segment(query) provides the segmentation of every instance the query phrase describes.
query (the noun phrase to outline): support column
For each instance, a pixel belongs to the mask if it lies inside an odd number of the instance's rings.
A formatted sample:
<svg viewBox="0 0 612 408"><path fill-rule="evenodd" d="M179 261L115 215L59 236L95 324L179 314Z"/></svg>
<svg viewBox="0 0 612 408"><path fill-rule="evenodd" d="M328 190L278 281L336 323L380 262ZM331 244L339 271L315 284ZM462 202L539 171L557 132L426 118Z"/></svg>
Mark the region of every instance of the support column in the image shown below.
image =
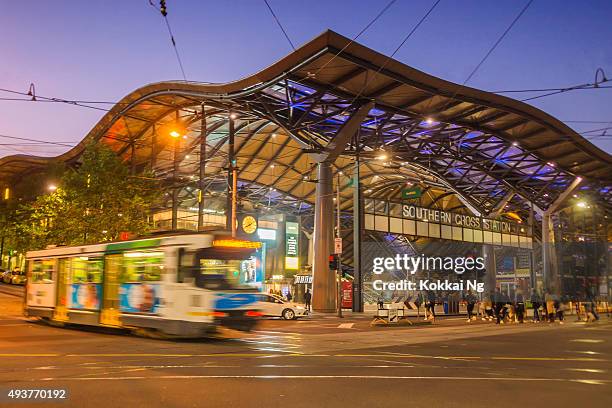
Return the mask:
<svg viewBox="0 0 612 408"><path fill-rule="evenodd" d="M205 107L202 103L201 110L202 119L201 117L200 151L199 166L199 180L198 185L199 189L198 198L198 231L202 230L204 226L203 216L204 210L204 195L205 183L204 179L205 175L206 151L207 137L207 125L205 113Z"/></svg>
<svg viewBox="0 0 612 408"><path fill-rule="evenodd" d="M232 212L233 209L232 204L232 188L234 184L233 178L234 174L234 153L235 125L233 117L233 113L229 112L229 117L228 152L228 175L227 179L228 181L226 207L226 228L228 231L232 231L232 220L234 216Z"/></svg>
<svg viewBox="0 0 612 408"><path fill-rule="evenodd" d="M174 138L173 170L172 207L172 230L177 230L178 212L178 200L179 196L178 175L179 158L180 148L180 136ZM179 110L176 111L175 124L178 125L179 123Z"/></svg>
<svg viewBox="0 0 612 408"><path fill-rule="evenodd" d="M496 265L495 246L491 244L483 244L483 255L485 263L485 274L484 278L485 292L485 296L490 298L495 293L496 281ZM506 206L514 196L515 193L511 191L506 194L497 204L488 215L490 218L498 218Z"/></svg>
<svg viewBox="0 0 612 408"><path fill-rule="evenodd" d="M331 165L328 161L323 161L318 164L317 173L317 180L315 204L314 231L313 237L314 241L313 286L313 310L321 312L334 312L336 309L336 284L334 272L329 269L328 258L332 252L333 244L333 229L334 225L333 214L333 175Z"/></svg>
<svg viewBox="0 0 612 408"><path fill-rule="evenodd" d="M556 251L554 247L554 227L552 221L552 215L545 211L542 216L542 251L543 273L543 284L544 282L545 293L553 295L560 295L560 281L559 270L557 262Z"/></svg>
<svg viewBox="0 0 612 408"><path fill-rule="evenodd" d="M495 247L490 244L484 244L483 247L483 253L485 264L485 274L484 278L485 292L485 296L491 297L495 293L496 281L496 266Z"/></svg>
<svg viewBox="0 0 612 408"><path fill-rule="evenodd" d="M180 139L176 138L174 142L173 174L172 199L172 221L171 230L177 230L178 212L179 187L178 185L178 163L180 148Z"/></svg>
<svg viewBox="0 0 612 408"><path fill-rule="evenodd" d="M557 262L556 249L554 246L554 227L552 219L553 215L578 186L582 182L582 177L576 177L564 192L559 195L556 199L545 211L539 210L542 220L542 261L543 285L546 293L555 296L559 296L561 291L561 279Z"/></svg>
<svg viewBox="0 0 612 408"><path fill-rule="evenodd" d="M361 248L363 225L363 198L360 180L359 139L357 141L356 148L357 152L355 161L355 165L353 177L353 185L354 189L353 200L353 252L354 278L353 282L354 286L353 291L353 312L363 312L363 306L362 283L363 285Z"/></svg>

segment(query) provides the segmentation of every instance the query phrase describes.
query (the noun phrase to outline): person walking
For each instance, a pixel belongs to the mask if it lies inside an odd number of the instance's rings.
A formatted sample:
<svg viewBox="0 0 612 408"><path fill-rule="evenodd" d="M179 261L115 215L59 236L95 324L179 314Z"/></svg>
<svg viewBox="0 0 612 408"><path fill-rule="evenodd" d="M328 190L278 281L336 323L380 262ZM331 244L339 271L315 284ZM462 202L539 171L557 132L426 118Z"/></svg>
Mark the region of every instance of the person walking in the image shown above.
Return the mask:
<svg viewBox="0 0 612 408"><path fill-rule="evenodd" d="M432 319L430 320L435 321L436 315L435 316L435 311L436 299L434 291L428 291L427 294L427 303L426 310L429 311L429 315L427 319L426 320Z"/></svg>
<svg viewBox="0 0 612 408"><path fill-rule="evenodd" d="M515 300L515 309L518 320L518 323L521 324L524 322L524 317L525 307L524 298L521 290L516 291Z"/></svg>
<svg viewBox="0 0 612 408"><path fill-rule="evenodd" d="M309 289L306 289L306 291L304 295L305 305L306 310L310 312L311 310L311 300L312 296Z"/></svg>
<svg viewBox="0 0 612 408"><path fill-rule="evenodd" d="M476 319L476 317L474 314L474 310L476 303L477 300L475 296L470 292L469 291L465 299L467 303L467 322L470 323L471 321Z"/></svg>
<svg viewBox="0 0 612 408"><path fill-rule="evenodd" d="M288 291L286 297L287 301L290 302L291 302L293 298L291 293L292 292Z"/></svg>
<svg viewBox="0 0 612 408"><path fill-rule="evenodd" d="M545 294L546 311L548 318L548 322L550 323L554 323L555 319L555 300L553 296L549 293Z"/></svg>
<svg viewBox="0 0 612 408"><path fill-rule="evenodd" d="M541 299L536 289L532 290L531 301L533 308L533 317L532 321L535 323L539 323L540 321L539 309L541 305Z"/></svg>
<svg viewBox="0 0 612 408"><path fill-rule="evenodd" d="M502 309L506 308L505 307L504 298L499 288L496 288L495 292L493 296L493 303L495 307L496 324L502 324L504 323L505 313L505 309L502 315Z"/></svg>

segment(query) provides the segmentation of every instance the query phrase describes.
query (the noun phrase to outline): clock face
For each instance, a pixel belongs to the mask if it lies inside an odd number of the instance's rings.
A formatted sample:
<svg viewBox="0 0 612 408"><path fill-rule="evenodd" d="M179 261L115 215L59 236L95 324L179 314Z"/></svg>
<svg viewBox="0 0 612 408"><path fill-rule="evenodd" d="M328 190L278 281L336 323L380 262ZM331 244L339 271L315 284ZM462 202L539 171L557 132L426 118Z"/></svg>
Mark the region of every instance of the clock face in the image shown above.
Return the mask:
<svg viewBox="0 0 612 408"><path fill-rule="evenodd" d="M252 216L248 215L243 218L242 223L242 228L245 233L250 234L254 233L257 229L257 220Z"/></svg>

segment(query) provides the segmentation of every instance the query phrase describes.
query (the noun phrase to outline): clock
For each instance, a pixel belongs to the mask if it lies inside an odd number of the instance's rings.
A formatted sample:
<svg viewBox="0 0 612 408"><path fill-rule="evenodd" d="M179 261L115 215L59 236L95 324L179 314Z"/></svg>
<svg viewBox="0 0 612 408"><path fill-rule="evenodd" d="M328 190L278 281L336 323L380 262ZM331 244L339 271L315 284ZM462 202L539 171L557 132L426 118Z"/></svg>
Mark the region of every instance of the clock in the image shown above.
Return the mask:
<svg viewBox="0 0 612 408"><path fill-rule="evenodd" d="M242 228L245 233L249 234L253 234L257 229L257 221L254 216L248 215L242 219Z"/></svg>

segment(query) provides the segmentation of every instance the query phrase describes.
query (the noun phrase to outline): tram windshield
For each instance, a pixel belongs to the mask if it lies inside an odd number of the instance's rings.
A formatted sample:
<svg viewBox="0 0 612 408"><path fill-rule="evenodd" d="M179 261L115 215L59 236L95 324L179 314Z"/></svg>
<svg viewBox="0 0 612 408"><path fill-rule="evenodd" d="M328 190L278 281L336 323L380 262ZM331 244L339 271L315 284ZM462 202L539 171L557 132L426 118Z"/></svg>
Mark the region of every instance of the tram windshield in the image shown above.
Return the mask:
<svg viewBox="0 0 612 408"><path fill-rule="evenodd" d="M183 253L181 265L188 265L189 272L183 273L185 277L190 276L194 278L194 282L197 287L213 290L222 290L246 288L245 286L241 285L240 274L244 268L244 264L249 262L253 249L237 251L226 251L210 248L205 248L193 254Z"/></svg>

